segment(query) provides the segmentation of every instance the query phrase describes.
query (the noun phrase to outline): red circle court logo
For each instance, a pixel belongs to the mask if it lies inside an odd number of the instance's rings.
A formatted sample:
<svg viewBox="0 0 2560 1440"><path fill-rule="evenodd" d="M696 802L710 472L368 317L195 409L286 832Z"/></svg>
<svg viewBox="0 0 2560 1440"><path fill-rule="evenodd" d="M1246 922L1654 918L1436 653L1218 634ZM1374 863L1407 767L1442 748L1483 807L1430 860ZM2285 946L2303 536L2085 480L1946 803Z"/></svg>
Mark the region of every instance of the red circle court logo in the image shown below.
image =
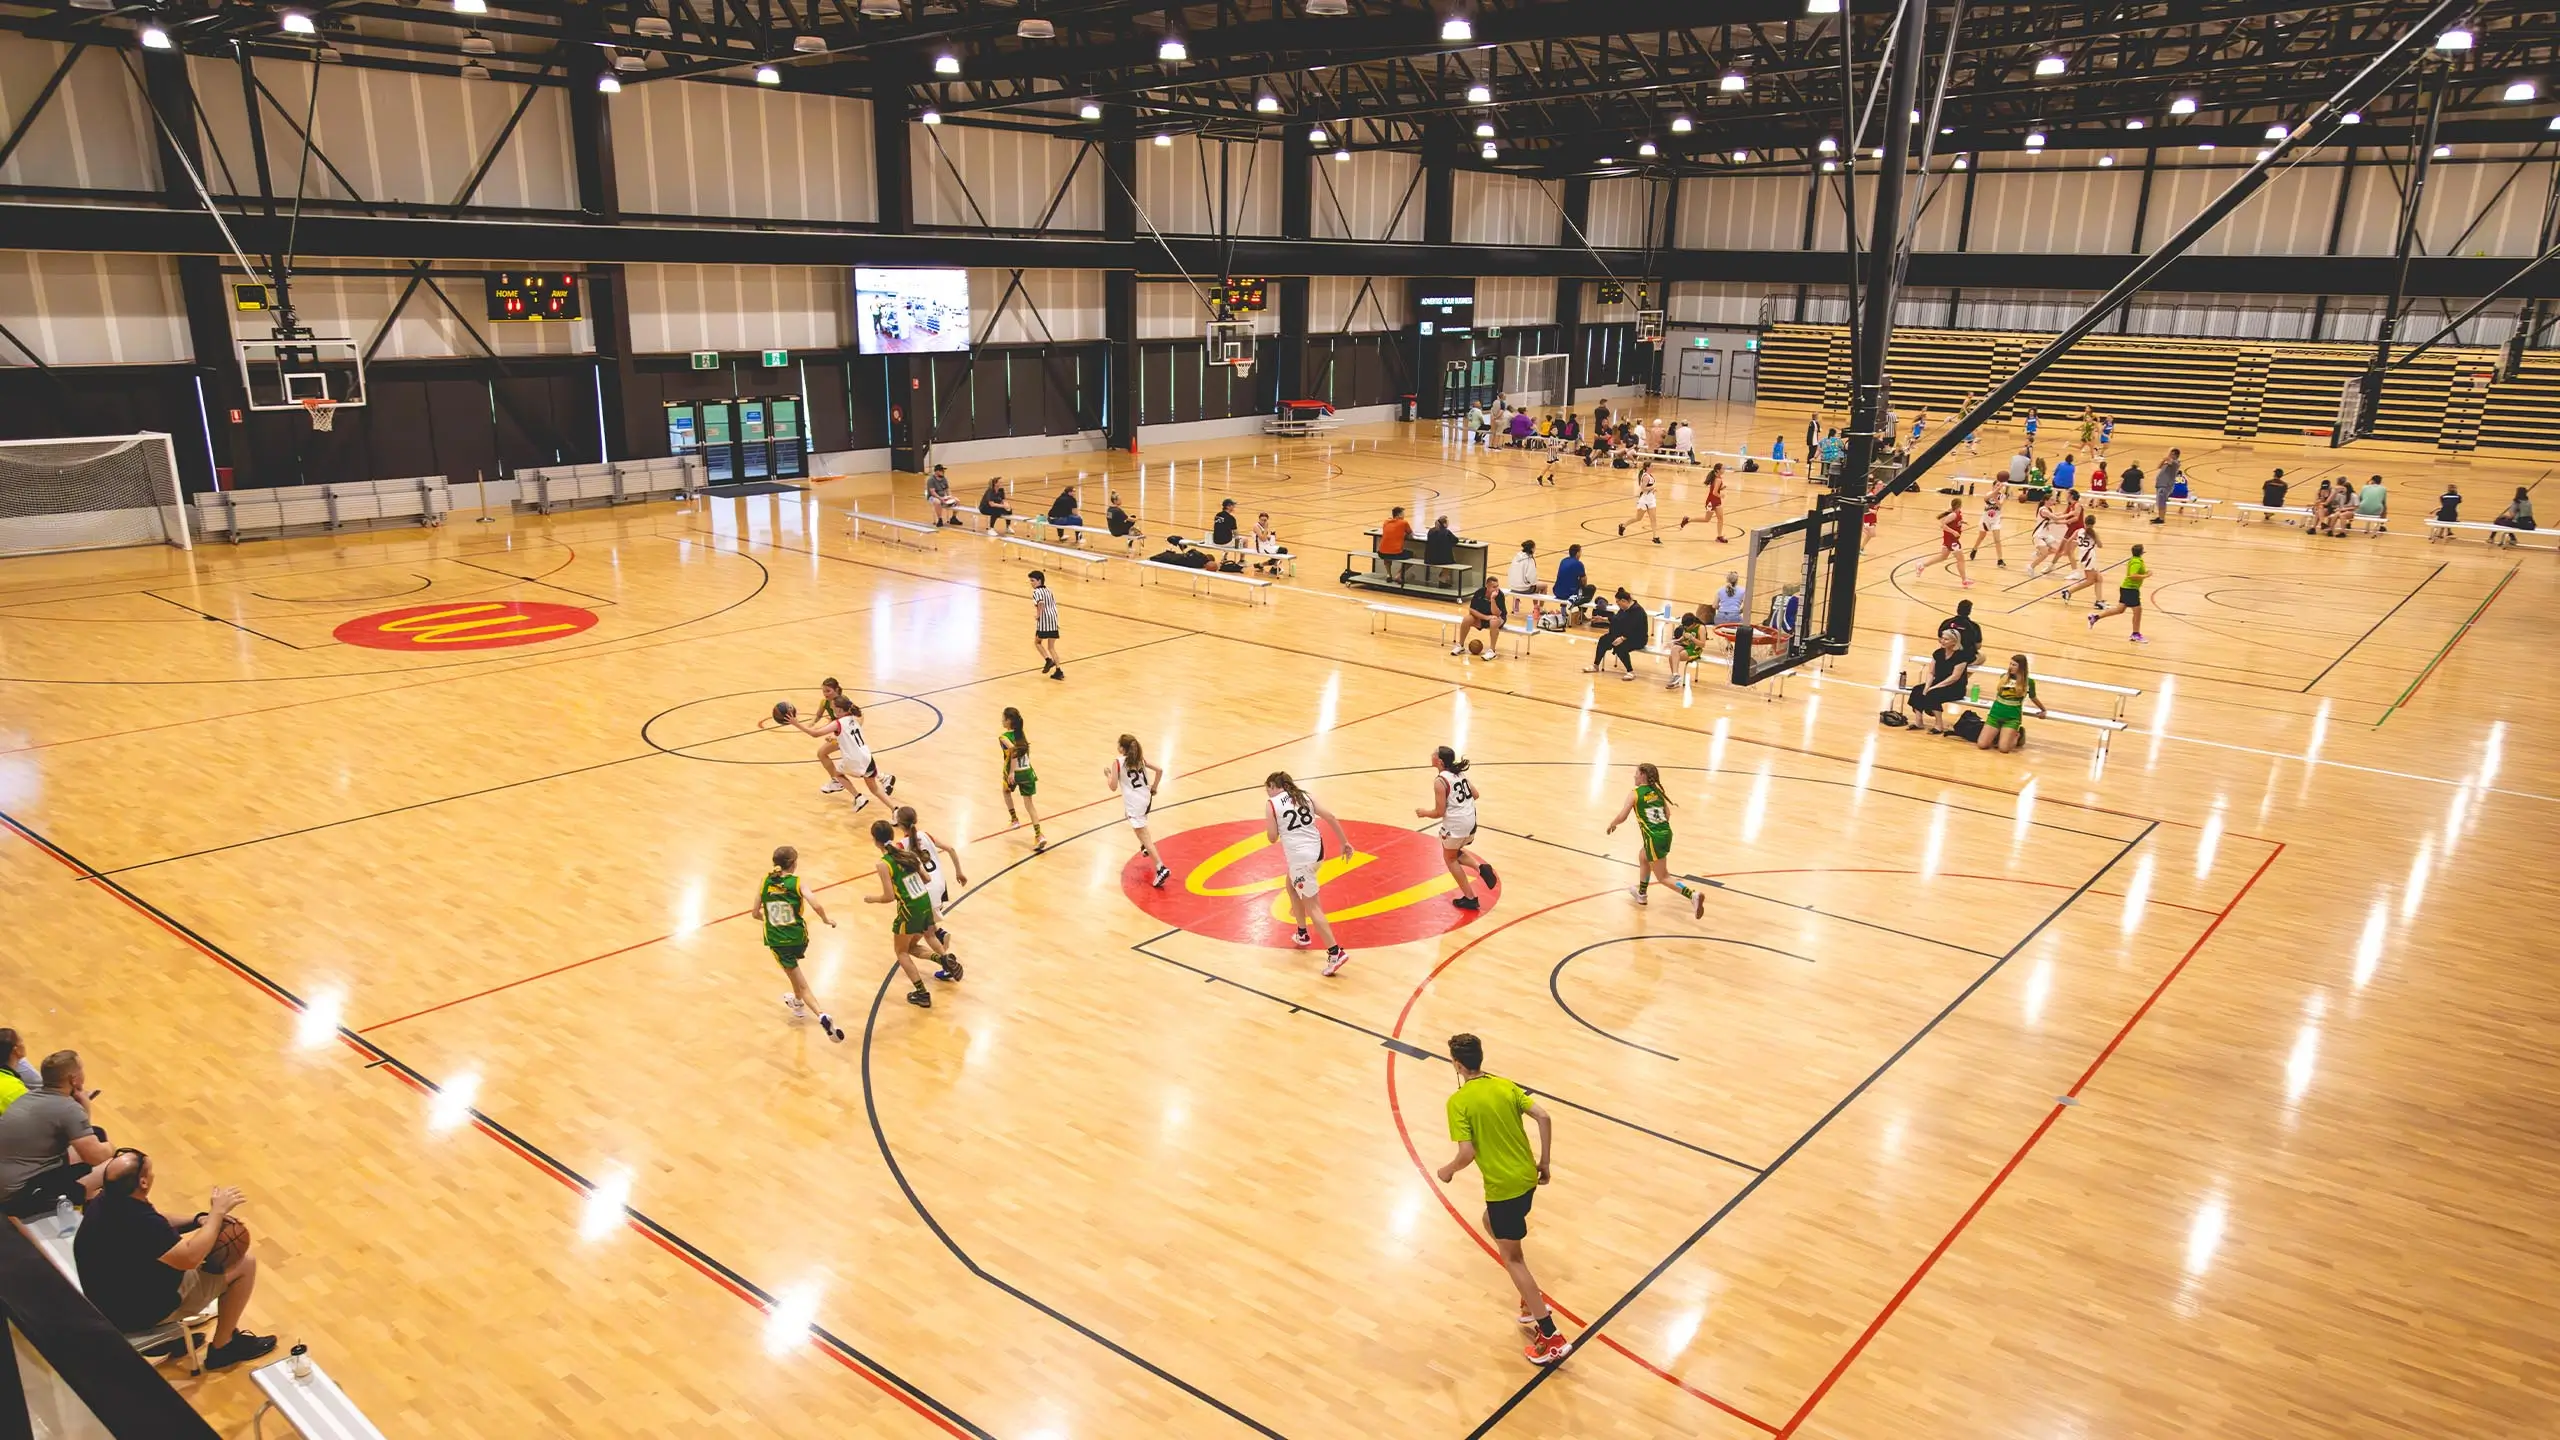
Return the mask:
<svg viewBox="0 0 2560 1440"><path fill-rule="evenodd" d="M1123 892L1140 908L1165 924L1235 943L1294 949L1283 859L1260 821L1239 819L1158 839L1157 848L1172 876L1160 890L1150 884L1153 872L1142 855L1133 857L1122 873ZM1445 868L1437 834L1348 819L1343 823L1357 851L1350 857L1338 853L1339 842L1327 836L1327 853L1318 868L1322 905L1340 943L1352 949L1374 948L1433 937L1463 926L1495 906L1499 892L1480 886L1483 910L1469 913L1452 905L1458 886Z"/></svg>
<svg viewBox="0 0 2560 1440"><path fill-rule="evenodd" d="M484 601L407 607L357 618L337 626L333 637L341 643L382 650L435 652L502 648L540 643L583 632L599 622L596 613L577 607L534 601Z"/></svg>

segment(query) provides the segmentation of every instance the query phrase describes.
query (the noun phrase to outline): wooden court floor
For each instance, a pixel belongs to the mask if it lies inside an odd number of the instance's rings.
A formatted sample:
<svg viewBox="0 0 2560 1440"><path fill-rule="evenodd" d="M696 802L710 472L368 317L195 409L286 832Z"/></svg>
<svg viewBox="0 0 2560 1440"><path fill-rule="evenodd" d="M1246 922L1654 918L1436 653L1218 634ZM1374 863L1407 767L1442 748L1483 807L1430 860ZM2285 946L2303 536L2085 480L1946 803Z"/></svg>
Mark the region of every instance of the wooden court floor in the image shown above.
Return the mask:
<svg viewBox="0 0 2560 1440"><path fill-rule="evenodd" d="M1445 445L1424 426L1370 430L961 469L963 497L1002 470L1038 508L1083 465L1089 516L1116 489L1155 535L1204 530L1221 497L1267 512L1304 563L1267 608L1137 584L1125 560L1057 579L1067 680L1039 675L1023 566L972 535L917 552L849 538L846 509L922 515L912 484L829 480L809 493L338 537L0 562L0 1024L84 1053L108 1128L159 1157L164 1206L234 1183L267 1262L249 1324L306 1344L389 1435L1369 1436L2549 1436L2560 1421L2553 856L2560 843L2560 556L2209 522L2103 526L2151 558L2149 646L1985 559L1971 590L1932 570L1934 496L1893 501L1867 556L1856 650L1784 696L1584 676L1588 644L1541 637L1530 659L1459 661L1411 624L1381 634L1332 576L1390 504L1552 562L1578 541L1598 582L1694 605L1741 557L1696 524L1696 477L1666 471L1663 544L1630 530L1631 476ZM968 975L918 1012L891 985L863 813L819 792L811 742L757 721L831 674L856 696L883 765L968 870L948 921ZM1876 725L1876 685L1960 596L1974 598L1992 655L2142 691L2105 762L2060 724L2006 756ZM1472 1173L1442 1187L1446 1037L1465 1030L1557 1115L1557 1173L1533 1212L1528 1254L1581 1349L1552 1373L1526 1364ZM1268 771L1286 768L1355 828L1367 861L1329 882L1327 905L1373 938L1334 979L1271 934L1270 856L1251 847ZM848 1040L790 1023L746 903L781 842L839 926L815 930L808 971ZM1500 888L1463 926L1431 883L1429 749L1469 753ZM1639 760L1660 765L1676 805L1674 867L1709 881L1705 910L1632 904L1633 834L1604 834ZM1148 894L1102 767L1125 730L1168 772L1153 824L1178 878ZM2541 464L2364 455L2413 522L2448 473L2484 515ZM2117 456L2183 443L2206 493L2252 498L2268 465L2311 476L2328 457L2143 432ZM1030 722L1049 848L1006 821L992 741L1008 704ZM419 612L527 616L528 644L461 650ZM1805 486L1737 476L1735 531L1801 511ZM1694 414L1711 443L1801 435L1801 412ZM255 1391L234 1373L185 1384L225 1432L246 1434Z"/></svg>

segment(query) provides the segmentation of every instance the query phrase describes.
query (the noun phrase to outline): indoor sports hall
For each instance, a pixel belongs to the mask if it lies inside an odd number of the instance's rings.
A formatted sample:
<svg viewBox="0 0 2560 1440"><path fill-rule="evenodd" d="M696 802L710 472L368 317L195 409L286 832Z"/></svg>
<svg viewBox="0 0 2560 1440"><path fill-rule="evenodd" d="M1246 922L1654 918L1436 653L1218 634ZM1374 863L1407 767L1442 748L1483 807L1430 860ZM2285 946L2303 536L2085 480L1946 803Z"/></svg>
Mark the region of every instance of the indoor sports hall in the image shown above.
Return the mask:
<svg viewBox="0 0 2560 1440"><path fill-rule="evenodd" d="M2560 1256L2548 1224L2560 888L2559 495L2560 33L2514 6L1370 3L1137 6L1119 0L233 5L0 5L0 1200L1 1436L1504 1437L2547 1437L2560 1419Z"/></svg>

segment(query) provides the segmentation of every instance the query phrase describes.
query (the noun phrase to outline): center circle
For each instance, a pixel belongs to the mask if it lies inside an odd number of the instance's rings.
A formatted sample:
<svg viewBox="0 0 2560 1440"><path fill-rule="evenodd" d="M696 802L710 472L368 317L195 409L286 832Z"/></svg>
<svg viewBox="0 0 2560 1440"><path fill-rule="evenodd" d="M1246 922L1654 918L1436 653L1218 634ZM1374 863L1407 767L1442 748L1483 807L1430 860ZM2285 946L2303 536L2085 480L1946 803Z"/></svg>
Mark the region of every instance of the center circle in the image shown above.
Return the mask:
<svg viewBox="0 0 2560 1440"><path fill-rule="evenodd" d="M1120 877L1125 896L1164 925L1235 943L1294 950L1284 860L1259 820L1236 820L1159 837L1155 848L1172 875L1160 889L1143 854L1132 857ZM1499 890L1479 884L1480 911L1456 908L1457 885L1446 869L1437 835L1374 822L1345 820L1356 853L1346 857L1326 831L1326 853L1319 866L1320 900L1338 941L1349 949L1374 948L1430 938L1461 928L1496 907Z"/></svg>
<svg viewBox="0 0 2560 1440"><path fill-rule="evenodd" d="M773 687L704 697L674 705L643 722L640 739L660 752L707 763L783 766L812 764L817 741L771 720L771 702L788 698L799 708L799 719L817 720L810 688ZM861 708L864 735L875 756L912 745L937 732L945 719L939 707L916 695L849 687L844 692Z"/></svg>

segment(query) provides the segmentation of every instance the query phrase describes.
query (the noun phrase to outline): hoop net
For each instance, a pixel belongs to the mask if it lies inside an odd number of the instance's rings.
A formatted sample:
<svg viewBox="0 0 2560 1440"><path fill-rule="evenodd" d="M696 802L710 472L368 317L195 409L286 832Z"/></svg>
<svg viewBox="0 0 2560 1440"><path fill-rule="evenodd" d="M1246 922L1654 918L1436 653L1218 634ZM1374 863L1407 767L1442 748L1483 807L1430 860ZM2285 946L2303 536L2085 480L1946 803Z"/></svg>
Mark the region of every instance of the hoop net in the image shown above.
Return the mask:
<svg viewBox="0 0 2560 1440"><path fill-rule="evenodd" d="M326 398L302 398L298 403L305 408L310 420L311 428L316 432L331 432L334 425L334 410L338 408L336 403Z"/></svg>
<svg viewBox="0 0 2560 1440"><path fill-rule="evenodd" d="M1241 358L1229 362L1235 373L1235 377L1240 380L1249 379L1254 367L1254 361L1250 358Z"/></svg>

